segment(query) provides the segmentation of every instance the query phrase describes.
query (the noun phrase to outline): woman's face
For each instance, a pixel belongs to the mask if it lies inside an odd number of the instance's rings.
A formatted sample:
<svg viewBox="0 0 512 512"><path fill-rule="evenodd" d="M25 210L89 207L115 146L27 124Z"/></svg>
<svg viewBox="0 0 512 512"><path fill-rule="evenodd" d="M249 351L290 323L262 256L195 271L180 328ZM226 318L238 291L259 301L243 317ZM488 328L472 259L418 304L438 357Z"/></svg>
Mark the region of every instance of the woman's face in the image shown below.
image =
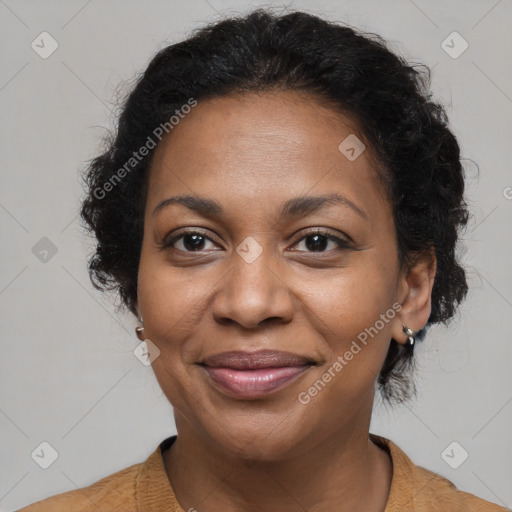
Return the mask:
<svg viewBox="0 0 512 512"><path fill-rule="evenodd" d="M290 92L201 100L158 146L150 173L138 283L138 309L144 320L145 334L161 351L153 363L155 374L174 410L179 431L184 429L235 454L249 457L280 458L298 448L306 449L336 433L367 432L377 376L382 366L391 337L400 338L402 322L397 310L408 287L399 272L392 208L372 168L369 150L355 145L353 136L363 139L352 120L316 104L313 98ZM176 196L188 196L182 200L162 202Z"/></svg>

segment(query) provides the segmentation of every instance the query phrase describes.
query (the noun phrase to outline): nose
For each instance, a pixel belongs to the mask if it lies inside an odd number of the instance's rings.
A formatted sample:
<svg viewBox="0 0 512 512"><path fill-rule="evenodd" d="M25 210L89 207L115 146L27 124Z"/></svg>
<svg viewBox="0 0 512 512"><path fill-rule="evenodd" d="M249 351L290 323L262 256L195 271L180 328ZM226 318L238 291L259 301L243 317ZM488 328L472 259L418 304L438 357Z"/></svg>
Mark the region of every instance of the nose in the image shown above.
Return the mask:
<svg viewBox="0 0 512 512"><path fill-rule="evenodd" d="M222 325L237 324L247 329L253 329L257 327L267 326L272 323L281 324L289 323L293 316L293 304L291 291L276 270L270 268L270 259L265 257L264 252L253 262L249 263L245 261L237 254L233 255L233 265L228 273L222 280L219 288L213 298L212 311L215 321Z"/></svg>

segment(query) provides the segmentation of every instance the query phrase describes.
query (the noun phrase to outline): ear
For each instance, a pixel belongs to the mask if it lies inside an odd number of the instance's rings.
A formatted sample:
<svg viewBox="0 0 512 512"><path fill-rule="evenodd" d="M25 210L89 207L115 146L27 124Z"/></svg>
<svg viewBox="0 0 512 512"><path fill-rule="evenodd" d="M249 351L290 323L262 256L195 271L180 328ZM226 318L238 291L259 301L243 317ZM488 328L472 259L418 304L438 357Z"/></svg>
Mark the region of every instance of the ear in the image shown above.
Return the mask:
<svg viewBox="0 0 512 512"><path fill-rule="evenodd" d="M407 336L403 331L403 323L409 328L416 332L425 326L431 313L431 297L436 271L436 260L434 248L430 252L418 260L414 265L404 272L400 278L398 298L402 307L399 314L395 319L392 329L392 337L399 343L404 345L407 341Z"/></svg>

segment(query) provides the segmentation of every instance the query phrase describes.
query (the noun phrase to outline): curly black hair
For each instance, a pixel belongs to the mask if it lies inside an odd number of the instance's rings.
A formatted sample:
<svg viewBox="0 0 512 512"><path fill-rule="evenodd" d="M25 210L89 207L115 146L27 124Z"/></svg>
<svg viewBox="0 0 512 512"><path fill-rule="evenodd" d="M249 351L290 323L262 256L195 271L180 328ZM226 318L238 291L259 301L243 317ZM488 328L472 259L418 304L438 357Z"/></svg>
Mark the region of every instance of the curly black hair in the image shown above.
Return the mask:
<svg viewBox="0 0 512 512"><path fill-rule="evenodd" d="M84 176L87 192L80 211L85 227L94 233L98 246L89 261L89 273L95 288L118 291L122 304L136 315L138 265L140 260L148 176L155 145L154 137L172 129L171 118L181 113L185 105L212 97L280 89L309 93L348 114L357 121L377 160L378 173L393 207L401 269L407 267L429 252L435 251L437 265L432 294L432 309L427 325L416 336L420 341L431 324L442 322L446 324L467 292L466 274L456 257L456 246L460 230L467 224L469 214L464 199L464 175L457 140L449 128L445 109L430 98L430 70L424 65L411 65L389 48L379 35L358 32L353 28L298 11L277 15L269 9L258 9L246 15L224 19L197 30L187 40L165 47L155 55L124 102L115 133L106 139L104 152L89 162ZM412 349L392 341L378 381L383 397L389 401L406 399L415 388L410 375L413 358Z"/></svg>

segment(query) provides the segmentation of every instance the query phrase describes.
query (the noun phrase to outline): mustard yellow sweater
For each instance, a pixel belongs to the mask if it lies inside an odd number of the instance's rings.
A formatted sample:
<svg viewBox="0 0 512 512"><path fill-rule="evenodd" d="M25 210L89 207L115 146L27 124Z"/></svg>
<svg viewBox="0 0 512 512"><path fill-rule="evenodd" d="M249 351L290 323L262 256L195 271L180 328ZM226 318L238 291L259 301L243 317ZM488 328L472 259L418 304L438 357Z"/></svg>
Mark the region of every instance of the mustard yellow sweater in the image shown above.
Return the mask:
<svg viewBox="0 0 512 512"><path fill-rule="evenodd" d="M136 464L106 477L87 487L53 496L23 508L20 512L184 512L178 503L165 471L162 454L175 440L176 435L163 440L153 453L142 463ZM393 474L390 492L385 512L507 512L507 509L458 490L450 481L421 467L414 465L404 452L392 442L382 437L371 435L372 440L389 452L393 465Z"/></svg>

